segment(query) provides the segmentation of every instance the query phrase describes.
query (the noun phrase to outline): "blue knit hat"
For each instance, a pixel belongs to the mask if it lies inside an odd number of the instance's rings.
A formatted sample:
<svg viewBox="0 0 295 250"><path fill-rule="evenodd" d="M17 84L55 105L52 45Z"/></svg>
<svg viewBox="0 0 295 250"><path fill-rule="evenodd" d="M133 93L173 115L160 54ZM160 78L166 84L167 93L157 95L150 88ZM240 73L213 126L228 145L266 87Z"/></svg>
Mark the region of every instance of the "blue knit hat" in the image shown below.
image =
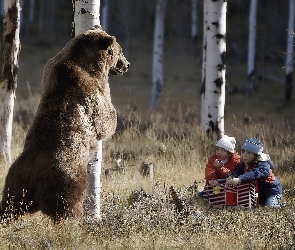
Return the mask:
<svg viewBox="0 0 295 250"><path fill-rule="evenodd" d="M262 150L263 152L263 145L258 139L254 138L249 138L251 139L246 139L242 147L242 149L246 150L258 155L262 155L263 154Z"/></svg>

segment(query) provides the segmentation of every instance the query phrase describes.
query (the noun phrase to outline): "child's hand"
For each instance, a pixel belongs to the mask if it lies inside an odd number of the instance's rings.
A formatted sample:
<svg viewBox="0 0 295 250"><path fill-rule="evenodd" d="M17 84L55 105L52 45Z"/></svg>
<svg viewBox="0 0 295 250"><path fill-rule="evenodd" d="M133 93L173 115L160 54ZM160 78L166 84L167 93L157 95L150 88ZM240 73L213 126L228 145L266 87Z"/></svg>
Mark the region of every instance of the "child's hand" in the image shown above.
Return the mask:
<svg viewBox="0 0 295 250"><path fill-rule="evenodd" d="M221 161L217 159L213 162L213 166L214 166L216 170L220 170L221 169L223 165Z"/></svg>
<svg viewBox="0 0 295 250"><path fill-rule="evenodd" d="M228 184L233 186L237 186L237 185L241 184L241 179L239 178L232 178L229 182Z"/></svg>
<svg viewBox="0 0 295 250"><path fill-rule="evenodd" d="M209 180L208 183L209 185L214 186L220 185L219 184L217 180Z"/></svg>
<svg viewBox="0 0 295 250"><path fill-rule="evenodd" d="M226 178L226 180L225 184L228 185L229 185L230 182L233 178L233 176L230 176Z"/></svg>

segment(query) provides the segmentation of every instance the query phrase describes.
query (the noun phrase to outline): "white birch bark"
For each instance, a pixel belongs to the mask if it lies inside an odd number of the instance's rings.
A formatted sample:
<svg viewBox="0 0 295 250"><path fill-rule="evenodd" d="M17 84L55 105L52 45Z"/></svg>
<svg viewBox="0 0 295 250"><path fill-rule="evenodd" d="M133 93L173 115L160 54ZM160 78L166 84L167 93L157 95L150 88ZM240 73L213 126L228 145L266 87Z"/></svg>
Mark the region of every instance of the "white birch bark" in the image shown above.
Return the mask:
<svg viewBox="0 0 295 250"><path fill-rule="evenodd" d="M102 141L98 141L97 148L88 165L87 170L87 181L88 185L87 190L87 194L88 208L89 216L99 219L101 218L100 207L100 200L101 182L100 184L102 161ZM99 13L100 9L100 0L91 0L85 1L75 0L74 22L75 28L75 36L76 36L90 29L95 25L100 25Z"/></svg>
<svg viewBox="0 0 295 250"><path fill-rule="evenodd" d="M79 35L93 27L95 25L100 25L100 0L89 0L87 1L75 0L75 11L74 15L75 31L75 36Z"/></svg>
<svg viewBox="0 0 295 250"><path fill-rule="evenodd" d="M10 163L12 162L11 157L11 145L12 129L13 115L15 92L17 85L17 81L18 65L20 49L20 41L19 37L20 29L20 0L5 0L4 6L3 30L1 63L0 96L0 152L3 156L5 162Z"/></svg>
<svg viewBox="0 0 295 250"><path fill-rule="evenodd" d="M99 140L97 146L96 150L89 163L87 169L88 176L87 183L88 183L87 190L87 201L88 211L87 211L90 217L93 217L99 219L101 218L100 205L101 179L102 157L102 140Z"/></svg>
<svg viewBox="0 0 295 250"><path fill-rule="evenodd" d="M107 32L108 30L108 16L109 4L109 0L103 0L103 4L101 10L101 25L103 29Z"/></svg>
<svg viewBox="0 0 295 250"><path fill-rule="evenodd" d="M224 117L225 95L225 88L226 80L225 82L226 61L226 20L227 2L223 0L204 0L204 6L208 9L204 16L207 20L206 28L206 42L205 46L206 51L202 54L207 58L203 60L206 68L203 76L205 83L202 89L202 106L201 123L208 135L215 132L219 136L224 135Z"/></svg>
<svg viewBox="0 0 295 250"><path fill-rule="evenodd" d="M247 91L246 96L250 97L253 91L254 87L255 65L255 54L256 34L256 29L257 9L257 0L251 0L249 18L249 30L248 51L248 55L247 76Z"/></svg>
<svg viewBox="0 0 295 250"><path fill-rule="evenodd" d="M160 96L162 91L163 81L163 53L164 31L164 22L165 16L166 0L157 0L157 3L155 16L154 33L153 50L152 73L152 98L150 106L150 111L153 109L157 102Z"/></svg>
<svg viewBox="0 0 295 250"><path fill-rule="evenodd" d="M287 34L287 43L286 62L285 73L286 77L285 84L285 98L287 101L291 99L293 83L292 82L293 62L294 41L294 16L295 0L289 0L289 17Z"/></svg>
<svg viewBox="0 0 295 250"><path fill-rule="evenodd" d="M191 0L191 37L195 43L196 41L197 43L197 23L198 19L197 6L197 1L199 0Z"/></svg>

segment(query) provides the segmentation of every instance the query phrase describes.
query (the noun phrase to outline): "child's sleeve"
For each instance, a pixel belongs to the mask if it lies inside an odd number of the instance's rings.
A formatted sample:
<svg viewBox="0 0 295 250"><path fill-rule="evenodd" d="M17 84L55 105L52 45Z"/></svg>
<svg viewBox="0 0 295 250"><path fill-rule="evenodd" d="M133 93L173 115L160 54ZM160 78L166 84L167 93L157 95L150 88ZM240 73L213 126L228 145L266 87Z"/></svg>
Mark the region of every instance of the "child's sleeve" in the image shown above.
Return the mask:
<svg viewBox="0 0 295 250"><path fill-rule="evenodd" d="M229 168L227 168L226 164L219 169L221 170L216 170L216 174L220 177L218 178L225 179L227 175L228 174L232 171L229 170Z"/></svg>
<svg viewBox="0 0 295 250"><path fill-rule="evenodd" d="M244 173L244 164L245 163L241 162L234 168L234 170L228 174L227 173L227 177L231 176L236 177L238 177Z"/></svg>
<svg viewBox="0 0 295 250"><path fill-rule="evenodd" d="M224 179L228 176L230 172L231 172L237 167L240 162L240 157L236 152L235 155L234 153L225 164L219 171L217 169L216 171L217 175Z"/></svg>
<svg viewBox="0 0 295 250"><path fill-rule="evenodd" d="M266 162L259 162L258 164L252 171L246 172L238 177L243 181L241 182L254 181L252 180L266 179L270 174L270 165Z"/></svg>
<svg viewBox="0 0 295 250"><path fill-rule="evenodd" d="M217 179L216 170L213 164L214 160L215 162L216 156L213 154L209 159L207 165L206 163L205 172L205 178L207 182L210 180L215 180Z"/></svg>

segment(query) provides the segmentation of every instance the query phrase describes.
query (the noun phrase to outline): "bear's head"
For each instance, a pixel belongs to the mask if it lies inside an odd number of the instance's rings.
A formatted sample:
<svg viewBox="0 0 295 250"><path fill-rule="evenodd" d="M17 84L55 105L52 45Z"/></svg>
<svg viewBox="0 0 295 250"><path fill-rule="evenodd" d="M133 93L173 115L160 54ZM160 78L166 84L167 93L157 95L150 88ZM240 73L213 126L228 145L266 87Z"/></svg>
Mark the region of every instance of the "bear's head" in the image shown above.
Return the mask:
<svg viewBox="0 0 295 250"><path fill-rule="evenodd" d="M107 34L99 26L95 26L95 27L73 38L74 41L72 45L71 52L68 59L78 65L79 64L81 68L91 74L99 73L101 75L121 75L128 71L129 63L123 54L121 46L116 42L116 38Z"/></svg>

